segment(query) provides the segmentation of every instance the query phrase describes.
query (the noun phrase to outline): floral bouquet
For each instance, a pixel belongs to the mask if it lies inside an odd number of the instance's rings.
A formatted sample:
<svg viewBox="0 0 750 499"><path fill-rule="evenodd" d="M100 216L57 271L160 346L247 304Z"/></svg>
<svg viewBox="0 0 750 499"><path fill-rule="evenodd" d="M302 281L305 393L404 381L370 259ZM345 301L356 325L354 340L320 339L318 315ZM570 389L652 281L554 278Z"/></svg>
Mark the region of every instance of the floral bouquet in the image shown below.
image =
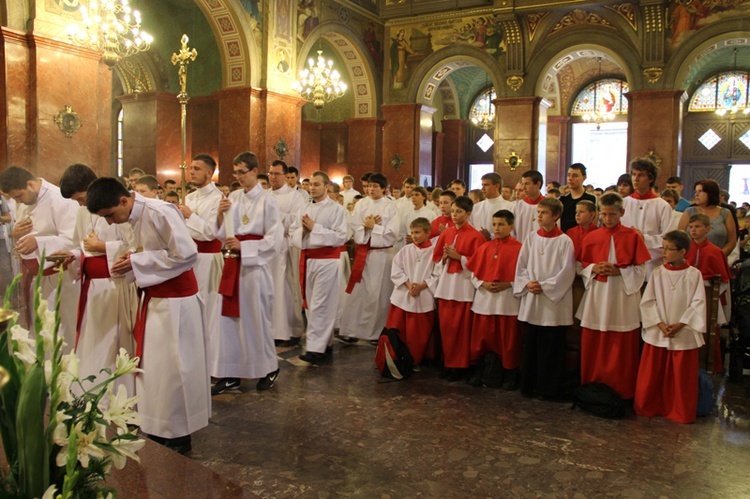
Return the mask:
<svg viewBox="0 0 750 499"><path fill-rule="evenodd" d="M0 481L0 496L53 499L110 497L114 491L104 486L104 481L112 465L119 469L123 468L128 457L140 461L136 453L145 443L128 425L140 425L140 416L132 409L138 397L129 398L125 387L119 383L115 390L115 380L127 374L137 372L138 358L131 358L123 348L117 358L115 371L103 369L108 377L93 387L83 386L93 384L95 375L81 380L78 376L78 359L74 351L63 356L64 341L58 334L60 297L62 275L58 281L55 311L49 310L41 292L41 267L33 291L35 338L16 322L18 313L10 312L8 298L21 277L16 277L6 294L4 309L0 312L0 341L0 370L6 370L0 388L0 434L9 468Z"/></svg>

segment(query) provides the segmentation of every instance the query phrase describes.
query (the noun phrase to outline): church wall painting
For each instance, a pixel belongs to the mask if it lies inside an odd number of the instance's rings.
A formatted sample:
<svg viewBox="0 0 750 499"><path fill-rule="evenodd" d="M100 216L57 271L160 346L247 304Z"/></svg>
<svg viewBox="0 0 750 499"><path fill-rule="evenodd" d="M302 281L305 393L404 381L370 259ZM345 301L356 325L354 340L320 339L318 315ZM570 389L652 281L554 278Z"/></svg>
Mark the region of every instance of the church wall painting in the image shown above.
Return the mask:
<svg viewBox="0 0 750 499"><path fill-rule="evenodd" d="M396 90L406 88L412 71L425 57L442 48L453 45L467 45L484 50L495 58L499 58L505 52L504 33L499 19L492 15L477 16L429 21L413 25L390 27L389 48L391 87Z"/></svg>
<svg viewBox="0 0 750 499"><path fill-rule="evenodd" d="M690 36L703 27L718 21L750 13L750 0L671 0L668 17L670 30L668 46L673 50L675 49Z"/></svg>

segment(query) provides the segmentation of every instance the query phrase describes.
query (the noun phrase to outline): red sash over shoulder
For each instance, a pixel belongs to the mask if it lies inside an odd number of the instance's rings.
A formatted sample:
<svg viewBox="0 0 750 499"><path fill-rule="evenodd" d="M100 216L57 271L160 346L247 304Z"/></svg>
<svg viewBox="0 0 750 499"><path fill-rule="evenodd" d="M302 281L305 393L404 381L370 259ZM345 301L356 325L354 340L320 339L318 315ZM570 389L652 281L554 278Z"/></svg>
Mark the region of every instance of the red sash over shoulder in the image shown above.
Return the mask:
<svg viewBox="0 0 750 499"><path fill-rule="evenodd" d="M356 250L354 260L352 266L350 278L347 285L346 293L351 294L352 291L357 283L361 282L366 261L367 253L371 250L389 249L393 246L376 248L372 248L369 242L363 245L359 244L356 245Z"/></svg>
<svg viewBox="0 0 750 499"><path fill-rule="evenodd" d="M219 289L219 293L223 296L222 305L222 315L228 317L239 317L239 284L241 261L239 256L236 258L225 258ZM262 240L263 236L251 234L235 235L239 241L254 240Z"/></svg>
<svg viewBox="0 0 750 499"><path fill-rule="evenodd" d="M92 279L110 278L110 274L106 255L100 255L98 256L88 257L84 256L82 264L82 280L77 313L76 330L76 349L77 347L79 338L83 315L85 311L89 289Z"/></svg>
<svg viewBox="0 0 750 499"><path fill-rule="evenodd" d="M208 253L212 254L216 253L220 253L222 248L222 242L218 239L214 239L210 241L201 241L193 239L197 246L198 253Z"/></svg>
<svg viewBox="0 0 750 499"><path fill-rule="evenodd" d="M344 247L340 246L338 247L322 247L318 248L304 249L301 251L299 268L300 276L301 294L303 302L303 307L307 309L306 296L306 263L308 259L339 259L343 249L345 251Z"/></svg>
<svg viewBox="0 0 750 499"><path fill-rule="evenodd" d="M140 304L139 311L134 327L133 335L136 342L136 355L143 360L143 347L148 307L151 298L177 298L193 296L198 293L198 285L193 270L191 269L176 277L159 284L147 287L141 289L143 293Z"/></svg>

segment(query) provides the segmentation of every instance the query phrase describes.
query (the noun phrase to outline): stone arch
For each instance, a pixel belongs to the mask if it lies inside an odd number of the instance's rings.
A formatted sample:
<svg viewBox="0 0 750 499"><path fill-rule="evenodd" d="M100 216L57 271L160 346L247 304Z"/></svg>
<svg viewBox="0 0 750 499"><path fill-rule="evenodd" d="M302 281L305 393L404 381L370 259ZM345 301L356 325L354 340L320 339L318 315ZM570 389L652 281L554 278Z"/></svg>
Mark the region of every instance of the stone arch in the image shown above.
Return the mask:
<svg viewBox="0 0 750 499"><path fill-rule="evenodd" d="M432 106L438 88L447 78L450 73L461 68L473 66L483 69L487 74L495 90L498 97L504 96L505 86L502 81L502 69L497 61L484 51L474 47L460 46L449 46L430 54L415 70L409 81L407 89L407 102L421 103Z"/></svg>
<svg viewBox="0 0 750 499"><path fill-rule="evenodd" d="M438 90L440 93L443 106L443 119L461 119L461 109L457 90L453 81L451 78L445 78L439 85Z"/></svg>
<svg viewBox="0 0 750 499"><path fill-rule="evenodd" d="M537 92L543 82L548 71L560 62L565 55L576 51L593 51L601 53L621 68L631 90L642 90L644 85L644 78L640 71L641 57L636 48L626 39L615 33L592 29L586 35L587 43L580 44L580 34L572 32L563 33L542 45L532 54L530 63L527 68L527 77L529 81L536 82L536 88L528 88L526 92Z"/></svg>
<svg viewBox="0 0 750 499"><path fill-rule="evenodd" d="M224 63L222 73L222 88L226 88L246 86L259 86L261 78L261 67L259 50L251 28L243 17L247 15L238 2L233 2L229 0L194 0L205 16L214 34L220 54Z"/></svg>
<svg viewBox="0 0 750 499"><path fill-rule="evenodd" d="M698 78L711 71L707 67L709 62L714 60L717 53L725 53L722 49L746 46L750 45L750 37L746 28L747 19L735 19L712 24L703 28L680 45L669 60L664 69L663 81L666 88L683 89L689 91L696 87Z"/></svg>
<svg viewBox="0 0 750 499"><path fill-rule="evenodd" d="M354 118L368 118L377 117L379 112L380 92L381 84L376 78L373 61L360 37L347 25L334 21L327 21L321 23L312 31L303 44L297 58L297 71L301 70L305 66L307 57L315 48L316 44L320 38L324 39L332 46L346 66L346 70L351 84L349 90L352 94L354 101Z"/></svg>

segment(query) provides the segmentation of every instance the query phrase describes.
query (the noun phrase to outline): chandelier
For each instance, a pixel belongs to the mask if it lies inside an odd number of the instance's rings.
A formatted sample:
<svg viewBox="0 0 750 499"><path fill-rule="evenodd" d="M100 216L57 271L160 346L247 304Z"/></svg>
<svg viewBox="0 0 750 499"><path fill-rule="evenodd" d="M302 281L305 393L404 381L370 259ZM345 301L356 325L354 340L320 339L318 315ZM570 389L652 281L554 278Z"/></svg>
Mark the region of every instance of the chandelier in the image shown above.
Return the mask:
<svg viewBox="0 0 750 499"><path fill-rule="evenodd" d="M312 58L308 59L308 67L300 71L299 80L292 82L292 88L299 93L302 98L313 103L315 109L320 109L326 104L344 95L347 89L347 85L341 81L339 72L333 68L333 60L326 61L322 55L322 50L317 50L318 55L317 61Z"/></svg>
<svg viewBox="0 0 750 499"><path fill-rule="evenodd" d="M600 130L601 123L607 121L612 121L615 117L615 113L610 110L602 109L599 104L598 91L600 81L599 77L594 85L594 107L592 112L588 112L583 115L583 120L586 122L595 122L597 130ZM598 77L602 76L601 75L601 67L602 57L598 57ZM610 91L610 96L612 101L610 107L614 105L614 95Z"/></svg>
<svg viewBox="0 0 750 499"><path fill-rule="evenodd" d="M493 87L483 93L475 103L470 112L470 120L473 124L475 126L483 130L488 130L494 127L494 107L491 102L495 97ZM489 79L487 74L485 74L485 84L489 86Z"/></svg>
<svg viewBox="0 0 750 499"><path fill-rule="evenodd" d="M90 0L87 6L82 2L79 11L82 17L82 22L68 25L67 32L70 40L74 43L100 53L103 61L111 68L121 59L142 51L148 50L153 39L151 35L140 30L141 18L139 11L132 9L128 0Z"/></svg>

